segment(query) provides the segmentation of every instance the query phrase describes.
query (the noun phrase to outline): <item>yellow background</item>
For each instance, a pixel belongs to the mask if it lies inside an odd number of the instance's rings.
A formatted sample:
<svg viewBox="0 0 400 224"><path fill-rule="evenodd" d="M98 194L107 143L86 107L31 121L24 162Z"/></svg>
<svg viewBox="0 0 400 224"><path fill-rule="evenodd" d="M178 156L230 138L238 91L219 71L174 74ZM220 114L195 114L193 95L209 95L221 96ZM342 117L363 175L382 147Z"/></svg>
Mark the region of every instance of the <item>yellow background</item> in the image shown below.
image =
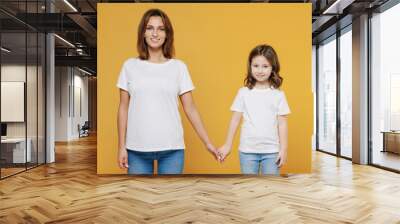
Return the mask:
<svg viewBox="0 0 400 224"><path fill-rule="evenodd" d="M243 86L243 80L245 76L247 59L250 50L258 44L267 43L273 46L278 53L281 65L281 74L284 79L282 89L285 93L292 113L289 116L289 136L288 163L280 172L285 173L305 173L311 171L311 142L313 118L313 101L311 87L311 4L267 4L263 3L243 4L194 4L116 4L104 3L98 5L98 137L97 170L99 174L115 174L127 172L117 167L117 113L119 101L119 91L116 84L122 64L127 58L137 56L136 46L137 28L140 20L146 9L159 8L166 12L174 26L176 57L187 64L194 84L196 88L193 92L194 99L210 136L215 145L219 146L224 143L231 115L230 107L239 88ZM232 152L224 164L219 164L205 149L184 114L181 113L185 135L185 163L184 174L234 174L241 173L238 156L239 130L236 136Z"/></svg>

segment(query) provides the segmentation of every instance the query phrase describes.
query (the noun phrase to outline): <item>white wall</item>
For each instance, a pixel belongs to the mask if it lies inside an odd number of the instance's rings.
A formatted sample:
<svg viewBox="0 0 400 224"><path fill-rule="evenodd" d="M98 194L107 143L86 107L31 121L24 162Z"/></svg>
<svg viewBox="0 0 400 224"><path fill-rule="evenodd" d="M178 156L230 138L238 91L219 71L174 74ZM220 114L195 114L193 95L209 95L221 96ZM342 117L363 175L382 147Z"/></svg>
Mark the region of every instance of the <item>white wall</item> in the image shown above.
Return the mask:
<svg viewBox="0 0 400 224"><path fill-rule="evenodd" d="M316 62L316 47L314 44L312 47L312 84L313 102L314 107L313 110L313 125L312 144L312 150L316 150L316 112L317 114L316 107Z"/></svg>
<svg viewBox="0 0 400 224"><path fill-rule="evenodd" d="M68 141L68 134L69 104L69 95L68 97L70 79L69 68L65 67L56 67L55 70L55 141Z"/></svg>
<svg viewBox="0 0 400 224"><path fill-rule="evenodd" d="M88 119L88 77L76 69L71 67L56 67L56 72L55 111L55 120L56 126L55 141L67 141L79 138L78 128L78 124L83 125Z"/></svg>

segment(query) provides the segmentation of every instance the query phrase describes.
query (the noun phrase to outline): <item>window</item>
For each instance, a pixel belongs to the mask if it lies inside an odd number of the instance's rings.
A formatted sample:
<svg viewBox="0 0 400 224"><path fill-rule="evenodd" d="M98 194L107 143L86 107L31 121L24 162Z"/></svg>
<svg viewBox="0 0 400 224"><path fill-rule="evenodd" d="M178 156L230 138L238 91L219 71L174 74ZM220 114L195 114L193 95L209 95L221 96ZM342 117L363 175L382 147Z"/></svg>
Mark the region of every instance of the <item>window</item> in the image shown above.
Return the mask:
<svg viewBox="0 0 400 224"><path fill-rule="evenodd" d="M398 4L382 13L374 14L371 20L371 97L370 101L371 107L370 115L372 124L371 123L372 150L371 154L372 164L396 170L400 170L400 132L392 132L400 129L400 64L398 60L398 52L400 52L400 46L399 42L400 36L400 32L398 32L398 21L400 21L400 4Z"/></svg>
<svg viewBox="0 0 400 224"><path fill-rule="evenodd" d="M344 29L340 37L340 123L340 144L340 154L345 157L352 158L352 37L351 26L347 27L349 28Z"/></svg>
<svg viewBox="0 0 400 224"><path fill-rule="evenodd" d="M333 36L319 46L318 51L318 106L318 149L324 151L332 153L336 153L336 36Z"/></svg>

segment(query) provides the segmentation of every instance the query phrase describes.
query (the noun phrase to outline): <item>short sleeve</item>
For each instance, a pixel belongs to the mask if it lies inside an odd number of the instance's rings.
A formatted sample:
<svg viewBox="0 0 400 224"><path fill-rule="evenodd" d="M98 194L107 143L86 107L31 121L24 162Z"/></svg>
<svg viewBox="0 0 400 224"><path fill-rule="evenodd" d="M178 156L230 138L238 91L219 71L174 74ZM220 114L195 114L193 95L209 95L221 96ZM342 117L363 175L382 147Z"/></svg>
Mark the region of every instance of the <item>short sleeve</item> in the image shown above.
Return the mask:
<svg viewBox="0 0 400 224"><path fill-rule="evenodd" d="M181 77L180 75L179 86L179 95L181 95L187 92L191 91L195 88L192 82L187 66L182 62Z"/></svg>
<svg viewBox="0 0 400 224"><path fill-rule="evenodd" d="M278 115L285 115L290 114L290 110L287 102L286 97L284 93L285 92L282 92L278 105Z"/></svg>
<svg viewBox="0 0 400 224"><path fill-rule="evenodd" d="M240 88L239 90L230 109L232 110L230 111L242 112L244 111L244 107L243 90L242 92Z"/></svg>
<svg viewBox="0 0 400 224"><path fill-rule="evenodd" d="M128 83L126 67L126 63L124 63L120 72L119 77L117 83L117 87L126 91L128 91Z"/></svg>

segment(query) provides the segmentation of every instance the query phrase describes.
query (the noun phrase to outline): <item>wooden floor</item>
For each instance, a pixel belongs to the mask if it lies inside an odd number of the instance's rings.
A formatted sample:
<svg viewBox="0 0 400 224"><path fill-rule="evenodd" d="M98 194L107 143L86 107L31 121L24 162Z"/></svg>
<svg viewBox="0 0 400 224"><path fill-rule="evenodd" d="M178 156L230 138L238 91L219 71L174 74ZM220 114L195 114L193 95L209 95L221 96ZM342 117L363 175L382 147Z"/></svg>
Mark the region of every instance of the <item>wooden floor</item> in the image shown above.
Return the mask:
<svg viewBox="0 0 400 224"><path fill-rule="evenodd" d="M0 168L1 170L1 175L2 179L4 177L10 176L12 175L26 170L26 168L24 167L22 168Z"/></svg>
<svg viewBox="0 0 400 224"><path fill-rule="evenodd" d="M80 141L57 145L56 163L39 167L0 181L0 223L158 223L311 223L400 223L400 175L368 166L352 165L350 161L341 159L321 153L314 153L312 174L283 177L208 176L160 177L96 176L96 139L92 137Z"/></svg>

